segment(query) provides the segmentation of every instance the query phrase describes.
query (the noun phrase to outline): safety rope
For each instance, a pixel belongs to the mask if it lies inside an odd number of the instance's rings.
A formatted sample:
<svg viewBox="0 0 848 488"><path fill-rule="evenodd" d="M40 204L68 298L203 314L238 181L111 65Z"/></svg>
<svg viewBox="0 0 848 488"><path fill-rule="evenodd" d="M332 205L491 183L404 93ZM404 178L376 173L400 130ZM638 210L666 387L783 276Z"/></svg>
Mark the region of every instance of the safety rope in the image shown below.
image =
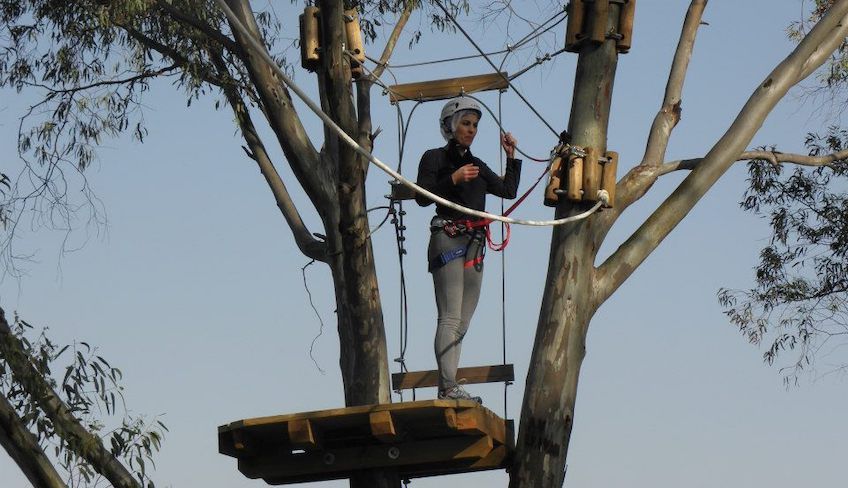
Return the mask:
<svg viewBox="0 0 848 488"><path fill-rule="evenodd" d="M498 221L517 225L540 226L552 226L568 224L589 217L605 203L609 201L609 194L601 189L596 195L598 199L595 205L585 212L573 216L550 220L535 220L515 219L473 209L454 203L419 186L395 171L367 150L361 146L329 117L306 93L302 91L276 63L264 47L242 24L235 14L223 0L215 0L231 23L273 71L304 103L314 113L344 142L350 146L356 153L370 161L383 171L418 193L441 205L474 217L487 218Z"/></svg>

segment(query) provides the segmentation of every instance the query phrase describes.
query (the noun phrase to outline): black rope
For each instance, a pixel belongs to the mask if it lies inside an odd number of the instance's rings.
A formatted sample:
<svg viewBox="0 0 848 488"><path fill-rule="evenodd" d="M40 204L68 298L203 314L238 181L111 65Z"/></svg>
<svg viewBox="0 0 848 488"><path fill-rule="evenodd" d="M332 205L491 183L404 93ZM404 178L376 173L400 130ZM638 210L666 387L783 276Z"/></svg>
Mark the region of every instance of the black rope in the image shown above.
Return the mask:
<svg viewBox="0 0 848 488"><path fill-rule="evenodd" d="M307 293L310 305L319 321L320 326L318 334L313 339L310 345L309 355L319 372L323 374L327 373L320 366L313 354L315 345L319 338L323 335L324 323L313 301L312 294L308 286L306 275L306 268L315 263L315 259L313 259L301 268L304 286Z"/></svg>
<svg viewBox="0 0 848 488"><path fill-rule="evenodd" d="M484 53L480 47L471 37L459 23L444 6L440 0L434 0L436 4L454 24L466 38L480 53L493 69L498 70L498 69L488 56ZM557 138L559 138L559 134L541 115L535 108L520 92L512 83L507 76L505 79L510 87L514 90L516 94L530 109Z"/></svg>

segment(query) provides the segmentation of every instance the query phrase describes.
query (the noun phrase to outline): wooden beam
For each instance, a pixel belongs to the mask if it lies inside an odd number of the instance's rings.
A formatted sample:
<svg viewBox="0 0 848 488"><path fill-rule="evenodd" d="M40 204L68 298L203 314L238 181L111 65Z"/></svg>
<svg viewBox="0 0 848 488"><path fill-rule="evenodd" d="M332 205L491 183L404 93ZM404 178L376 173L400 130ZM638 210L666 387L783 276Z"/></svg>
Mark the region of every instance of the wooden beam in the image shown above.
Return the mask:
<svg viewBox="0 0 848 488"><path fill-rule="evenodd" d="M457 380L469 384L501 382L504 381L514 381L514 369L512 364L498 365L464 368L460 368L457 372ZM401 373L392 374L392 386L394 390L430 387L438 386L438 371L432 370L430 371L425 371Z"/></svg>
<svg viewBox="0 0 848 488"><path fill-rule="evenodd" d="M488 436L502 445L509 443L506 434L507 430L505 421L493 415L488 415L487 412L479 408L471 408L462 410L450 409L445 409L445 419L448 427L466 435L481 436Z"/></svg>
<svg viewBox="0 0 848 488"><path fill-rule="evenodd" d="M446 469L452 466L472 464L485 459L495 447L490 436L478 437L458 437L396 444L392 446L380 445L363 446L323 451L311 451L289 455L265 455L238 459L239 470L250 479L263 478L275 484L289 483L295 481L337 479L355 471L374 468L430 465L431 469Z"/></svg>
<svg viewBox="0 0 848 488"><path fill-rule="evenodd" d="M315 449L319 447L319 439L313 427L313 423L308 419L291 420L287 424L287 428L291 446L295 448L307 449Z"/></svg>
<svg viewBox="0 0 848 488"><path fill-rule="evenodd" d="M429 101L447 99L459 96L464 93L469 94L482 91L507 89L509 85L507 72L495 73L411 83L392 85L388 88L391 103L406 100Z"/></svg>
<svg viewBox="0 0 848 488"><path fill-rule="evenodd" d="M369 422L372 436L384 443L392 443L397 441L399 437L398 432L398 428L390 411L380 411L369 414Z"/></svg>

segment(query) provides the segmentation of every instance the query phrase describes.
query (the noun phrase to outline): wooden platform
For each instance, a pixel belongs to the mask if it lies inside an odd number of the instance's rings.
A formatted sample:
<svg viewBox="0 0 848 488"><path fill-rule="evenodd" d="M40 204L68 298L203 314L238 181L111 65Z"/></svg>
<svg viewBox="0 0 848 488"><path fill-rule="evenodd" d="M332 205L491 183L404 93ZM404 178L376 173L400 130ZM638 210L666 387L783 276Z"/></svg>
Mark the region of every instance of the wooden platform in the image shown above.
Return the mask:
<svg viewBox="0 0 848 488"><path fill-rule="evenodd" d="M489 410L469 400L425 400L410 402L355 407L240 420L218 428L219 452L238 459L238 469L250 479L261 478L272 485L347 478L357 470L388 467L397 469L401 477L409 478L506 468L514 446L512 421L505 421Z"/></svg>

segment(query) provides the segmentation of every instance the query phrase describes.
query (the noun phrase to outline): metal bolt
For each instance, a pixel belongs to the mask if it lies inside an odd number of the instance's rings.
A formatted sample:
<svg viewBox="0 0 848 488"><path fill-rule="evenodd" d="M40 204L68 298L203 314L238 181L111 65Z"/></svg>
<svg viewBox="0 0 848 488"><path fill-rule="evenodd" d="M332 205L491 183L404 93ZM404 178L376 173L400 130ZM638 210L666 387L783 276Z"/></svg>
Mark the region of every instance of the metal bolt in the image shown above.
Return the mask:
<svg viewBox="0 0 848 488"><path fill-rule="evenodd" d="M398 447L393 446L388 449L387 454L389 458L393 460L397 460L398 459L400 455L400 451Z"/></svg>

